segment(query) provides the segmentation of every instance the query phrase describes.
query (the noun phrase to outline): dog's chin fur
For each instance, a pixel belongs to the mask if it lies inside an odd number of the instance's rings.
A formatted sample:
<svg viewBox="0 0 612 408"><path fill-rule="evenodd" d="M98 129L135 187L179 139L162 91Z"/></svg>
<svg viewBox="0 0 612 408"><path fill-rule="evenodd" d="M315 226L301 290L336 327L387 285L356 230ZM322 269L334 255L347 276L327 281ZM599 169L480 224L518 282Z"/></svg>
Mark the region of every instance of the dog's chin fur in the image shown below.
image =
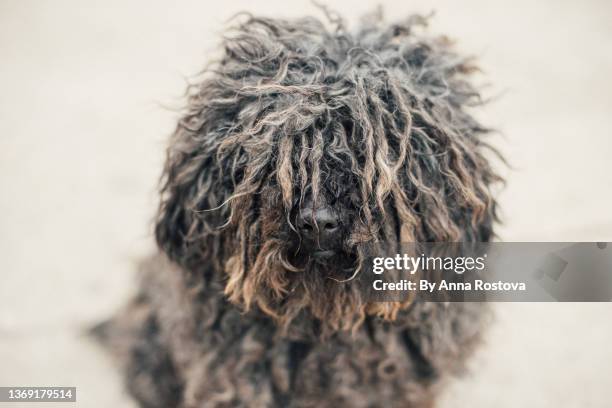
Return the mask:
<svg viewBox="0 0 612 408"><path fill-rule="evenodd" d="M249 16L230 31L223 42L221 58L188 88L188 106L169 144L155 233L160 253L143 263L141 292L131 305L116 318L95 330L117 353L126 370L129 389L143 407L430 407L447 374L459 371L479 338L485 309L477 303L427 303L417 297L403 302L368 302L354 277L361 273L367 249L382 243L490 241L497 209L490 187L499 180L485 156L487 130L467 112L481 100L468 78L475 68L470 59L459 57L446 37L431 37L422 32L426 20L418 15L388 26L373 15L357 32L349 32L340 18L331 17L332 29L314 18L290 21ZM307 199L327 205L343 214L343 241L334 254L317 254L300 247L295 218Z"/></svg>
<svg viewBox="0 0 612 408"><path fill-rule="evenodd" d="M375 304L368 304L363 297L363 290L354 279L360 268L357 255L340 251L329 254L307 254L285 255L282 248L260 253L253 270L260 272L251 280L248 279L243 291L238 292L240 296L233 296L231 276L225 284L225 291L229 300L241 310L249 311L254 307L271 317L282 331L289 331L292 324L299 324L303 319L318 320L316 336L327 337L339 330L348 330L363 322L366 312L373 313ZM385 317L391 318L392 312L387 309L396 308L394 304L382 304L380 309L388 313ZM237 258L232 258L226 268L231 269L236 267L230 263Z"/></svg>

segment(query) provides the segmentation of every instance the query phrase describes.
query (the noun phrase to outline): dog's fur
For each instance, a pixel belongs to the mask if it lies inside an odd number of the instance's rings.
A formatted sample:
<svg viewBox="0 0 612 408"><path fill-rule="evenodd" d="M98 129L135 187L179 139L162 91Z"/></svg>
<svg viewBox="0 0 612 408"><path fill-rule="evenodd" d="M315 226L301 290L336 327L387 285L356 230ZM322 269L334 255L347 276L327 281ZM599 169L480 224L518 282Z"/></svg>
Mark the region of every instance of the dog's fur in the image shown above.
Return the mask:
<svg viewBox="0 0 612 408"><path fill-rule="evenodd" d="M368 302L353 278L361 272L366 245L379 242L443 242L491 240L496 214L490 186L500 180L485 158L484 150L491 149L482 138L489 132L467 110L482 101L467 77L476 69L470 60L456 55L448 38L427 36L423 28L427 19L416 15L391 26L371 16L356 33L348 32L341 19L331 15L331 30L315 18L292 20L246 17L225 36L220 59L210 65L188 90L188 106L171 140L163 176L162 198L155 231L160 253L143 264L143 283L140 295L121 315L98 329L126 366L129 389L144 407L430 407L446 375L460 370L479 337L484 308L470 303L428 303L417 297L404 302ZM303 253L295 220L305 203L324 203L342 215L343 243L339 256L325 262L315 261Z"/></svg>

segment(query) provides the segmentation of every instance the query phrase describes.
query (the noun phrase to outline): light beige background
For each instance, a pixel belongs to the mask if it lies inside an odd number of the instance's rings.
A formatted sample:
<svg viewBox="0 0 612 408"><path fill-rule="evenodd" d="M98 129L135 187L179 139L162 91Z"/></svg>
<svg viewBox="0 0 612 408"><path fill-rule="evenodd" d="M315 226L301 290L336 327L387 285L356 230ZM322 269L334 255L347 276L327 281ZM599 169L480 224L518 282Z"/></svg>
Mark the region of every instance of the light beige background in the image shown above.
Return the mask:
<svg viewBox="0 0 612 408"><path fill-rule="evenodd" d="M125 302L134 289L134 262L152 249L150 221L156 204L155 185L161 166L163 148L177 115L163 106L178 107L186 76L197 72L208 58L226 19L241 9L269 15L293 16L320 13L307 1L191 1L156 3L148 1L42 1L1 0L0 9L0 274L0 385L62 385L78 387L78 407L133 407L109 358L82 334L83 328L107 316ZM481 115L486 122L502 131L498 143L515 168L506 172L509 182L501 197L505 225L500 229L503 240L612 240L611 187L612 39L612 3L605 1L518 0L502 2L483 1L414 1L383 2L390 19L436 9L432 30L447 33L458 40L461 51L480 55L488 94L497 98ZM612 306L608 304L498 304L496 321L487 335L487 343L474 360L471 374L450 386L441 407L610 407L612 387ZM339 0L328 2L352 21L371 8L370 2Z"/></svg>

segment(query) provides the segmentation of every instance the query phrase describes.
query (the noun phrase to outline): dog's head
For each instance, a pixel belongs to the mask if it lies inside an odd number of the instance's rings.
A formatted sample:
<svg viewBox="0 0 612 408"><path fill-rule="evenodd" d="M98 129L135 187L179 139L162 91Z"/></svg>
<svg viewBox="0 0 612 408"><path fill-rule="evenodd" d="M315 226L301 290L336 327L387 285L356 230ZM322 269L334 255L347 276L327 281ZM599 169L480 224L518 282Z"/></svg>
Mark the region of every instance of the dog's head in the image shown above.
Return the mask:
<svg viewBox="0 0 612 408"><path fill-rule="evenodd" d="M179 123L169 146L156 233L159 246L198 279L223 278L228 299L248 309L254 306L286 324L302 313L308 313L334 330L354 327L369 313L392 319L403 304L366 302L351 279L362 267L365 246L376 242L489 240L496 207L488 187L498 179L481 152L487 147L481 136L487 132L465 109L479 102L479 95L466 79L474 69L469 60L455 55L447 38L418 34L426 20L414 16L400 24L384 26L373 20L351 35L340 23L332 32L314 18L291 21L251 17L231 30L224 42L222 55L189 90L187 111Z"/></svg>

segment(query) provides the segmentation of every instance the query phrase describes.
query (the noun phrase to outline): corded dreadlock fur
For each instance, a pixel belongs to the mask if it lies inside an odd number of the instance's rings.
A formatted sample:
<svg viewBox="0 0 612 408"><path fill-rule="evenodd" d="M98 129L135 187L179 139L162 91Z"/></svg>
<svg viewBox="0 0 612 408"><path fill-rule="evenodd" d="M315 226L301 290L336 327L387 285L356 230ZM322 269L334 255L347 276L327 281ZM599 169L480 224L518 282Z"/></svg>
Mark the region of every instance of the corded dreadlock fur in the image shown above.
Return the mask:
<svg viewBox="0 0 612 408"><path fill-rule="evenodd" d="M384 242L490 241L496 214L490 187L499 180L485 157L487 130L467 112L482 101L477 90L467 81L476 68L471 59L456 55L448 38L426 34L424 17L413 16L397 24L384 24L380 18L366 18L359 30L351 33L337 16L331 29L315 18L287 20L247 16L226 32L220 56L188 87L188 105L171 139L165 166L155 233L162 254L145 263L142 295L106 331L106 337L119 333L124 340L112 342L129 368L131 389L143 406L220 407L430 406L444 374L458 370L478 337L482 313L479 305L424 303L417 298L404 302L367 302L354 279L362 267L367 245ZM323 201L344 215L342 257L327 265L299 257L300 235L295 225L301 207Z"/></svg>

